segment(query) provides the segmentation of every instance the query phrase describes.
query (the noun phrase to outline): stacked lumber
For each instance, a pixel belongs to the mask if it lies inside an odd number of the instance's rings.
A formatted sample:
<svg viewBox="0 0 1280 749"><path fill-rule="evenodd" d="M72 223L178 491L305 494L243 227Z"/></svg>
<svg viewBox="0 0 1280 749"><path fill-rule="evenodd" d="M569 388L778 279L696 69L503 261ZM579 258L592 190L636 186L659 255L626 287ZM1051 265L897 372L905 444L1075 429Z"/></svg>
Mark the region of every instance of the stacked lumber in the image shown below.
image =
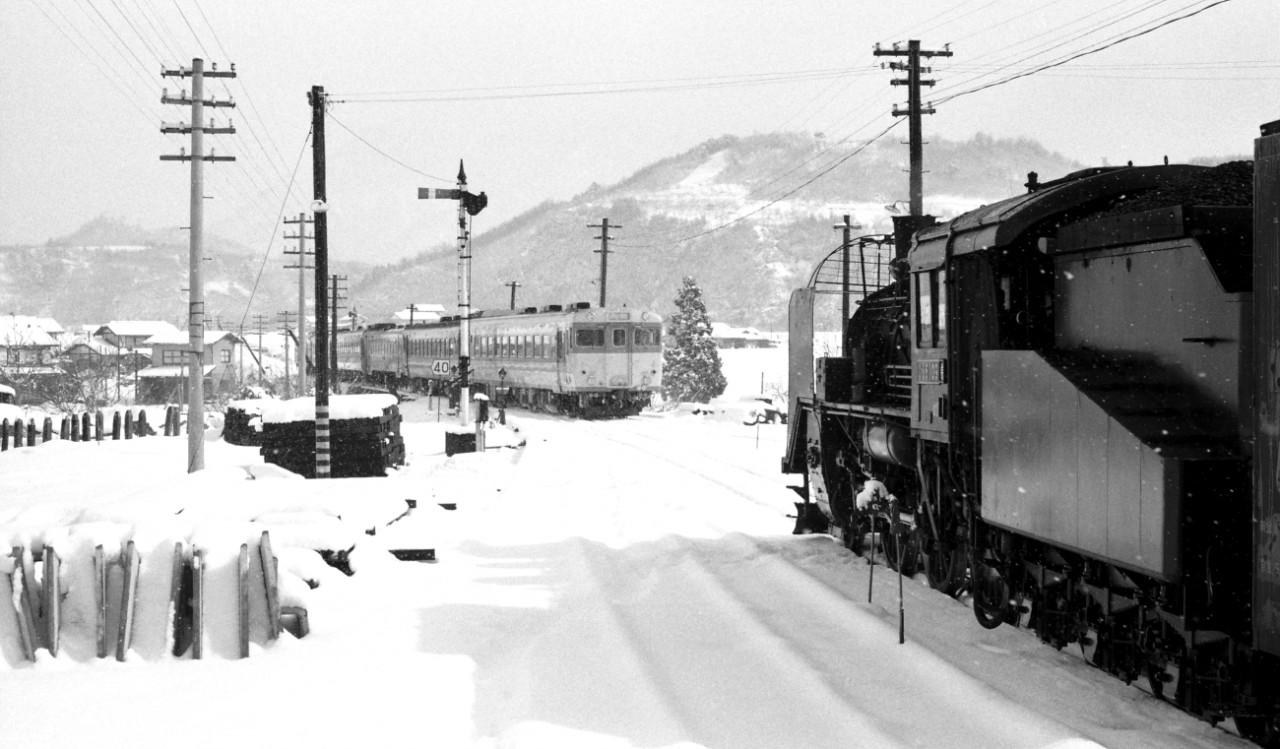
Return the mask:
<svg viewBox="0 0 1280 749"><path fill-rule="evenodd" d="M400 466L405 462L404 442L400 432L401 416L396 404L382 408L382 415L330 420L330 476L334 478L385 476L387 467ZM263 424L261 453L265 461L309 478L315 478L315 422L311 421L269 422Z"/></svg>

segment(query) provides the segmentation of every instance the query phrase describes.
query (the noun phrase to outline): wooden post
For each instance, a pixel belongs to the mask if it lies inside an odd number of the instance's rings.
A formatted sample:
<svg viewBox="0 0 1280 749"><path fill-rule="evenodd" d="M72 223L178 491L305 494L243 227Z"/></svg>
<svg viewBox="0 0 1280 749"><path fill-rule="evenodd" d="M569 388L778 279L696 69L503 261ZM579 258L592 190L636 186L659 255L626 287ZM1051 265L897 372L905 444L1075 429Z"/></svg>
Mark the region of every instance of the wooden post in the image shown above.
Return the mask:
<svg viewBox="0 0 1280 749"><path fill-rule="evenodd" d="M113 415L112 428L112 440L118 440L121 438L121 416L119 411L115 411Z"/></svg>
<svg viewBox="0 0 1280 749"><path fill-rule="evenodd" d="M9 450L9 431L10 427L8 419L0 420L0 452Z"/></svg>
<svg viewBox="0 0 1280 749"><path fill-rule="evenodd" d="M145 409L140 409L137 421L135 427L139 437L147 436L148 429L147 414Z"/></svg>
<svg viewBox="0 0 1280 749"><path fill-rule="evenodd" d="M66 415L63 415L59 427L59 439L64 440L71 440L70 421L70 417Z"/></svg>
<svg viewBox="0 0 1280 749"><path fill-rule="evenodd" d="M29 420L27 427L27 442L28 446L35 446L37 443L37 427L35 419L33 418Z"/></svg>
<svg viewBox="0 0 1280 749"><path fill-rule="evenodd" d="M96 624L95 629L97 645L97 657L104 658L108 656L107 617L107 565L103 545L96 545L94 552L94 577L96 612Z"/></svg>
<svg viewBox="0 0 1280 749"><path fill-rule="evenodd" d="M133 422L134 422L132 410L126 410L124 417L124 439L129 440L134 436L134 427Z"/></svg>
<svg viewBox="0 0 1280 749"><path fill-rule="evenodd" d="M16 610L22 647L24 656L27 660L32 662L36 660L35 649L37 644L35 627L30 608L26 604L25 586L23 558L23 547L13 547L13 554L16 564L11 576L12 590L16 593L12 598L12 602ZM24 591L24 595L15 595L20 588Z"/></svg>
<svg viewBox="0 0 1280 749"><path fill-rule="evenodd" d="M23 447L24 441L24 435L25 431L23 423L21 419L16 419L14 425L14 447L19 448Z"/></svg>
<svg viewBox="0 0 1280 749"><path fill-rule="evenodd" d="M192 657L197 660L202 658L203 650L203 612L204 590L204 549L195 549L192 562L193 572L193 586L192 603L193 607L192 622Z"/></svg>
<svg viewBox="0 0 1280 749"><path fill-rule="evenodd" d="M263 576L268 618L268 638L275 640L280 634L280 611L278 561L272 550L269 532L263 531L261 535L259 554L263 570Z"/></svg>
<svg viewBox="0 0 1280 749"><path fill-rule="evenodd" d="M124 662L132 642L137 595L140 560L134 541L130 540L127 545L121 561L124 568L124 582L122 588L121 610L117 642L117 661Z"/></svg>
<svg viewBox="0 0 1280 749"><path fill-rule="evenodd" d="M241 544L238 560L238 630L239 652L240 658L247 658L249 654L249 611L250 607L249 594L249 577L250 557L247 543Z"/></svg>
<svg viewBox="0 0 1280 749"><path fill-rule="evenodd" d="M45 546L43 552L43 572L42 607L46 632L46 645L51 655L57 658L60 642L61 598L60 578L60 560L53 546Z"/></svg>
<svg viewBox="0 0 1280 749"><path fill-rule="evenodd" d="M82 414L80 421L81 433L81 442L89 442L91 438L90 421L90 417L87 411Z"/></svg>
<svg viewBox="0 0 1280 749"><path fill-rule="evenodd" d="M43 423L41 438L41 443L46 443L52 440L53 436L53 426L52 417L46 416Z"/></svg>
<svg viewBox="0 0 1280 749"><path fill-rule="evenodd" d="M98 411L95 415L95 422L96 438L100 443L104 438L104 417L102 412Z"/></svg>

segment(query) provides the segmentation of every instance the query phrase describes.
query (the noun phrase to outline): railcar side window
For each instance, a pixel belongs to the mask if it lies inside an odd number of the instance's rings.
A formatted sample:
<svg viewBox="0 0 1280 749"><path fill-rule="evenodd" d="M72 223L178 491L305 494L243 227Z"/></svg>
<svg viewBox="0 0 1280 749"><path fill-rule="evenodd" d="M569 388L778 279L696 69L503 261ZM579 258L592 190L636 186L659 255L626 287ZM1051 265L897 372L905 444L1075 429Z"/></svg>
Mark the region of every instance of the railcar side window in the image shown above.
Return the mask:
<svg viewBox="0 0 1280 749"><path fill-rule="evenodd" d="M575 337L575 345L578 347L601 347L605 346L604 339L605 330L601 329L577 329Z"/></svg>
<svg viewBox="0 0 1280 749"><path fill-rule="evenodd" d="M916 276L917 319L917 343L920 348L932 348L934 337L933 321L934 317L931 291L928 274L919 272Z"/></svg>
<svg viewBox="0 0 1280 749"><path fill-rule="evenodd" d="M616 347L625 346L626 344L626 330L622 328L615 328L612 332L612 345Z"/></svg>
<svg viewBox="0 0 1280 749"><path fill-rule="evenodd" d="M915 274L916 310L916 338L917 346L923 348L945 347L946 343L946 308L945 271L937 269Z"/></svg>

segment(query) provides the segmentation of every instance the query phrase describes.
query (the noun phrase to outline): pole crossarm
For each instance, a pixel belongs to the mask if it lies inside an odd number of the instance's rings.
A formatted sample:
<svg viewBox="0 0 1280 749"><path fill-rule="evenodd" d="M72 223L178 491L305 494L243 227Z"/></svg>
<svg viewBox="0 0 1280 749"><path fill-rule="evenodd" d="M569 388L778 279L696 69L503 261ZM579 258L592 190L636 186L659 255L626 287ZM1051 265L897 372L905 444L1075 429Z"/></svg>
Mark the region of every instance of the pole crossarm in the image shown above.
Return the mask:
<svg viewBox="0 0 1280 749"><path fill-rule="evenodd" d="M161 128L161 133L172 134L190 134L195 130L199 130L207 134L236 134L236 129L232 123L222 127L214 126L212 120L208 126L198 126L194 127L186 123L178 123L174 124L162 123Z"/></svg>
<svg viewBox="0 0 1280 749"><path fill-rule="evenodd" d="M180 161L187 162L195 160L206 162L229 162L237 160L235 156L220 156L212 153L197 157L183 153L177 154L163 154L158 157L162 161Z"/></svg>
<svg viewBox="0 0 1280 749"><path fill-rule="evenodd" d="M203 106L218 108L223 107L232 108L236 107L235 99L194 99L188 96L186 92L182 92L180 96L174 97L169 96L167 90L162 94L161 103L165 104L182 105L189 106L198 102Z"/></svg>

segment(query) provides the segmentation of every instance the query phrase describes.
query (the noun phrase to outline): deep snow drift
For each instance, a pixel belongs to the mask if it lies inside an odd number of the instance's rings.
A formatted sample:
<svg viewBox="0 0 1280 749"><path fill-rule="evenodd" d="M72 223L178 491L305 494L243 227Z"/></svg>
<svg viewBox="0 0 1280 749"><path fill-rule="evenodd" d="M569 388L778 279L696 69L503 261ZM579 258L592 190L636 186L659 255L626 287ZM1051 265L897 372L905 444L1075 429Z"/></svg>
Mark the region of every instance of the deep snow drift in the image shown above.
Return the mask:
<svg viewBox="0 0 1280 749"><path fill-rule="evenodd" d="M494 428L484 454L443 455L444 433L453 423L424 399L402 404L408 465L388 478L305 481L262 466L256 450L209 441L204 473L185 474L186 438L47 445L0 453L0 543L58 547L67 588L63 651L56 660L42 649L34 665L20 658L11 609L0 599L0 732L4 746L190 746L763 747L1245 747L1246 742L1183 714L1016 629L982 630L964 603L940 596L918 580L903 580L907 643L898 645L898 579L882 567L871 568L827 536L791 537L792 495L778 469L785 426L740 424L734 405L786 370L783 351L724 352L732 390L711 415L678 410L611 422L579 422L509 410L510 428ZM130 537L144 550L138 636L126 662L93 657L86 606L87 551L96 543L117 547ZM268 641L261 613L255 614L250 658L235 657L233 551L270 528L289 601L308 608L311 635ZM178 538L210 548L210 613L203 661L166 655L167 548ZM314 548L351 548L351 577L323 563ZM431 546L437 563L399 562L386 550Z"/></svg>

